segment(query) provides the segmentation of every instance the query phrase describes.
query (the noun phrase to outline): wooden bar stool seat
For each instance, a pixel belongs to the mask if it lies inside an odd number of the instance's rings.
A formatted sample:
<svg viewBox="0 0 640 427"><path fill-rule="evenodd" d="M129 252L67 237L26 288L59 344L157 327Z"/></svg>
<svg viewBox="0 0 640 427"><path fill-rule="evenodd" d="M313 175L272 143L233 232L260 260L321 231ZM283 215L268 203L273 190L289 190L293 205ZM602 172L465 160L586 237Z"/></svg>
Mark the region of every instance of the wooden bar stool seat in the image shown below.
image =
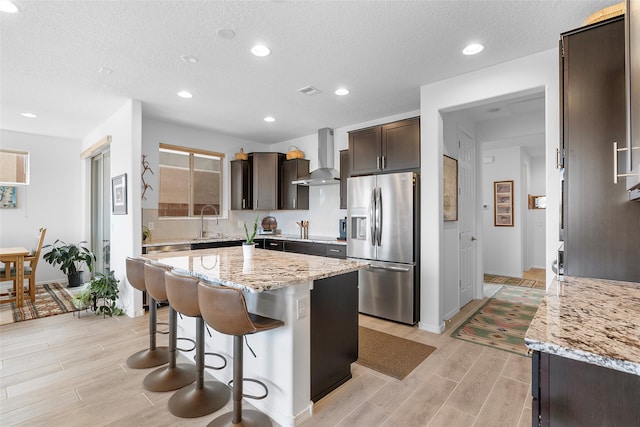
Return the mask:
<svg viewBox="0 0 640 427"><path fill-rule="evenodd" d="M222 359L223 365L216 367L206 366L213 369L223 369L227 364L225 357L216 353L205 353L205 338L204 331L205 325L200 311L198 297L198 279L188 276L180 275L170 272L165 272L165 283L169 304L179 313L196 319L196 383L176 391L169 400L168 405L169 410L173 415L184 418L200 417L218 411L229 401L230 391L226 384L216 381L204 381L205 355L213 355Z"/></svg>
<svg viewBox="0 0 640 427"><path fill-rule="evenodd" d="M156 347L157 320L157 308L155 299L150 296L149 307L149 348L137 352L130 356L126 361L127 366L133 369L142 369L160 366L169 362L169 354L168 347ZM142 291L146 291L144 271L145 259L126 257L126 271L127 279L134 288Z"/></svg>
<svg viewBox="0 0 640 427"><path fill-rule="evenodd" d="M262 399L268 396L268 390L265 384L258 380L243 378L243 338L247 335L272 330L284 326L284 322L274 319L249 313L244 296L241 290L229 287L211 285L200 282L198 288L198 297L201 314L206 323L220 333L233 336L233 380L229 383L232 388L233 398L233 410L218 417L208 424L208 427L233 426L272 426L271 418L259 411L242 409L242 397ZM251 381L260 385L266 390L263 396L252 396L243 394L243 381Z"/></svg>
<svg viewBox="0 0 640 427"><path fill-rule="evenodd" d="M169 365L155 370L151 372L144 378L143 383L144 388L150 391L160 392L177 390L192 383L196 380L196 371L194 365L183 363L177 364L177 313L173 307L169 304L170 308L169 317L169 345L168 349L169 357ZM144 266L144 270L145 284L149 295L157 301L168 301L165 283L165 273L169 270L164 266L147 262Z"/></svg>

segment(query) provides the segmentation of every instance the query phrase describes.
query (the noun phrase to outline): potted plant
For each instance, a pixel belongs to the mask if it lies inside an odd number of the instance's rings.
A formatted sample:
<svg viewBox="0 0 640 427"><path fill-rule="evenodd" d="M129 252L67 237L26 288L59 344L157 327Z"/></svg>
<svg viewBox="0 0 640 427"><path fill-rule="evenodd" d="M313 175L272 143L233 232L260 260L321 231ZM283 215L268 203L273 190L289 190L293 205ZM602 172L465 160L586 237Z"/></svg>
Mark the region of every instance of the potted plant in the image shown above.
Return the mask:
<svg viewBox="0 0 640 427"><path fill-rule="evenodd" d="M103 317L107 315L112 316L124 313L116 304L119 296L119 280L115 278L114 271L111 271L107 274L99 273L92 279L87 288L83 290L73 297L73 302L77 309L86 308L92 304L97 315L102 313Z"/></svg>
<svg viewBox="0 0 640 427"><path fill-rule="evenodd" d="M82 265L85 264L91 273L96 259L95 255L85 246L86 241L79 242L78 244L69 244L58 239L52 244L43 247L51 250L43 255L44 260L54 266L59 265L60 270L68 276L69 287L76 287L82 285Z"/></svg>
<svg viewBox="0 0 640 427"><path fill-rule="evenodd" d="M251 234L249 231L246 222L244 224L244 228L246 236L246 240L243 244L243 254L244 258L248 259L252 257L255 248L254 239L257 231L258 215L257 215L253 225L253 230Z"/></svg>

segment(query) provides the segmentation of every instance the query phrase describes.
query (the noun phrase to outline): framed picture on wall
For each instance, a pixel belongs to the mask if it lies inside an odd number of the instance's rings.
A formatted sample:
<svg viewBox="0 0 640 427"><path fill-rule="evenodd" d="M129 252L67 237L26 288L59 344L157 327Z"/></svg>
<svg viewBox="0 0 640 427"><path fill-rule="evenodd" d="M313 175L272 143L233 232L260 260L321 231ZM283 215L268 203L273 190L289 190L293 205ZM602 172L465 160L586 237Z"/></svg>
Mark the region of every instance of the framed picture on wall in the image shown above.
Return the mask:
<svg viewBox="0 0 640 427"><path fill-rule="evenodd" d="M508 181L494 181L494 226L507 226L512 227L514 226L513 217L513 180Z"/></svg>
<svg viewBox="0 0 640 427"><path fill-rule="evenodd" d="M115 215L127 215L127 180L126 173L112 178L112 213Z"/></svg>
<svg viewBox="0 0 640 427"><path fill-rule="evenodd" d="M13 186L0 186L0 208L17 208L17 187Z"/></svg>
<svg viewBox="0 0 640 427"><path fill-rule="evenodd" d="M444 154L443 159L443 211L444 221L458 221L458 173L457 160L445 155Z"/></svg>

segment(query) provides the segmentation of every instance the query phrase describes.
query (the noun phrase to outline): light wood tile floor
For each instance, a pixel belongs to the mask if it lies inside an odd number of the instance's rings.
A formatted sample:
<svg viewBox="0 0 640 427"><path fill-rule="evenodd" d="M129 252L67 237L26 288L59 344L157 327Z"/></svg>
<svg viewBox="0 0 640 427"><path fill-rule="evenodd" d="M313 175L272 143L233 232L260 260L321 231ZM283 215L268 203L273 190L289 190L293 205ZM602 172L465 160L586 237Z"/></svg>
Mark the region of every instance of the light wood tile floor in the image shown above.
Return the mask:
<svg viewBox="0 0 640 427"><path fill-rule="evenodd" d="M142 379L150 370L129 370L124 362L128 356L148 343L147 316L134 319L124 317L110 318L88 315L78 318L66 314L57 316L0 326L0 425L61 426L109 425L114 426L204 426L218 414L192 419L180 419L171 415L165 407L171 393L153 393L142 389ZM405 379L400 381L356 364L352 366L353 378L314 406L314 415L302 423L303 427L318 426L489 426L522 427L531 425L530 372L530 359L451 338L448 334L478 308L482 301L473 301L447 323L445 333L439 335L365 316L360 317L361 325L438 347L435 351ZM166 320L167 309L160 309L159 318ZM159 344L166 344L166 336L159 336ZM230 403L220 413L231 409Z"/></svg>

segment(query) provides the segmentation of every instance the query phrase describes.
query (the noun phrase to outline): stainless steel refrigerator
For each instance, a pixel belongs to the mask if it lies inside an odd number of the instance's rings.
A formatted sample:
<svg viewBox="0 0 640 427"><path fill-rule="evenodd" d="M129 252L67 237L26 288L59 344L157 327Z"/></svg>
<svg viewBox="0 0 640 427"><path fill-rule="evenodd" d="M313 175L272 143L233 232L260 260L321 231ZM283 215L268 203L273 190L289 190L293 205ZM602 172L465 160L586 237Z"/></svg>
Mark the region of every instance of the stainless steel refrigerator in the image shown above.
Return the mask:
<svg viewBox="0 0 640 427"><path fill-rule="evenodd" d="M347 217L347 258L369 260L372 266L359 272L359 308L361 313L413 325L419 320L419 196L419 175L411 172L366 176L349 178L347 184L348 200Z"/></svg>

